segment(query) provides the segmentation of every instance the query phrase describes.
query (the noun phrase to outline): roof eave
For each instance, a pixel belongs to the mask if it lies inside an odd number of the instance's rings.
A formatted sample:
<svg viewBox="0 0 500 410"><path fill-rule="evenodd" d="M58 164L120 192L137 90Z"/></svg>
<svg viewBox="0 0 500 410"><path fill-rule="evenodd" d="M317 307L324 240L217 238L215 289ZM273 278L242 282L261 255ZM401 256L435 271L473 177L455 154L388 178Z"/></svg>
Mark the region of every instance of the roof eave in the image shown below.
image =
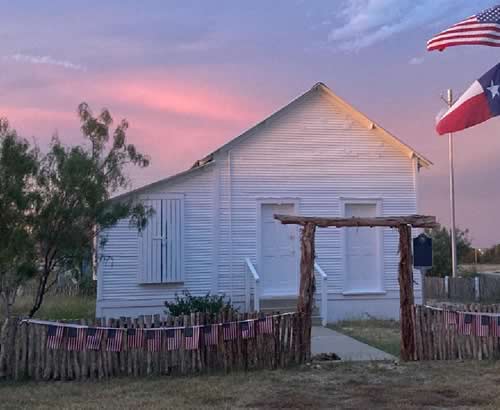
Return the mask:
<svg viewBox="0 0 500 410"><path fill-rule="evenodd" d="M193 167L181 172L168 177L164 178L143 186L116 196L109 199L111 202L122 200L128 197L135 196L143 194L146 190L152 189L160 185L170 183L180 178L187 176L200 170L203 170L213 164L215 164L214 159L197 166L193 166Z"/></svg>

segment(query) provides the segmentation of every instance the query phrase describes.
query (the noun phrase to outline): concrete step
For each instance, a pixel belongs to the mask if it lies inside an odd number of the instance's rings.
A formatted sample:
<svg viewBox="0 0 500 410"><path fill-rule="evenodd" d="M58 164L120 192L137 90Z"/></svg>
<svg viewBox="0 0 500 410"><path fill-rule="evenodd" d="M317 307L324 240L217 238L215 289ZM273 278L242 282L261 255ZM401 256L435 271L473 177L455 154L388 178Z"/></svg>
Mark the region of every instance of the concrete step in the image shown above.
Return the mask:
<svg viewBox="0 0 500 410"><path fill-rule="evenodd" d="M285 313L294 312L298 311L296 306L276 306L278 307L269 308L265 308L261 307L259 311L269 314L276 312ZM317 307L313 308L312 315L315 316L315 315L319 316L320 314L319 310Z"/></svg>
<svg viewBox="0 0 500 410"><path fill-rule="evenodd" d="M285 307L288 308L292 307L296 308L298 299L296 298L285 297L281 298L275 297L277 298L270 298L266 299L266 298L260 300L260 305L261 309L276 309Z"/></svg>
<svg viewBox="0 0 500 410"><path fill-rule="evenodd" d="M278 312L282 313L297 312L297 298L271 298L269 299L261 299L260 304L260 311L266 314L272 314ZM315 306L312 313L312 322L313 326L321 326L321 318L319 308Z"/></svg>
<svg viewBox="0 0 500 410"><path fill-rule="evenodd" d="M318 315L313 315L312 318L312 326L322 326L322 318Z"/></svg>

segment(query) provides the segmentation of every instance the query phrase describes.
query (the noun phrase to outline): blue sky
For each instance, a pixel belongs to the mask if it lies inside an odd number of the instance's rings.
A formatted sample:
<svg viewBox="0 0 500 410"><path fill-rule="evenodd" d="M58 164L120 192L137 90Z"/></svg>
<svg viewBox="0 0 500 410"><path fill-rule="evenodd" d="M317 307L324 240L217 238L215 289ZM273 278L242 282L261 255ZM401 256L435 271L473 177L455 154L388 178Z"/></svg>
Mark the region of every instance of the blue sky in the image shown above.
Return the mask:
<svg viewBox="0 0 500 410"><path fill-rule="evenodd" d="M151 169L133 174L136 186L183 169L195 160L233 137L320 81L363 112L435 162L422 178L422 212L437 215L442 223L448 224L447 140L436 136L434 129L435 116L443 107L439 94L451 86L458 93L498 62L499 50L485 47L457 47L441 53L426 53L425 44L430 37L448 26L495 3L481 0L385 0L305 1L301 0L253 1L182 1L15 1L0 1L2 20L0 27L0 110L24 136L34 136L42 147L56 130L65 141L78 141L78 125L75 113L78 103L85 100L94 108L107 107L118 117L127 117L131 123L130 135L135 143L153 157ZM500 202L500 190L495 182L500 178L500 120L495 120L456 135L457 220L460 227L470 228L475 245L484 246L500 241L500 223L493 218Z"/></svg>

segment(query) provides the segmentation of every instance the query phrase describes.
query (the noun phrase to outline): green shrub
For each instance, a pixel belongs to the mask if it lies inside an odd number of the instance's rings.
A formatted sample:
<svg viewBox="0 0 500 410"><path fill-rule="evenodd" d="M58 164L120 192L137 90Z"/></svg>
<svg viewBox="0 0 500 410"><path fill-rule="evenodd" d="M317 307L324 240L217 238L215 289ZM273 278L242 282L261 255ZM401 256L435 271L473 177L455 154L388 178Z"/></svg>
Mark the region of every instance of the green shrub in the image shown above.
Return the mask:
<svg viewBox="0 0 500 410"><path fill-rule="evenodd" d="M175 316L188 315L192 313L206 313L211 315L215 315L226 312L231 313L237 312L237 309L232 305L230 300L226 300L224 296L210 295L210 293L204 296L192 296L189 291L185 291L182 296L176 295L173 302L165 301L166 313Z"/></svg>
<svg viewBox="0 0 500 410"><path fill-rule="evenodd" d="M90 276L85 276L79 280L79 291L80 295L96 296L97 292L97 281L96 281Z"/></svg>

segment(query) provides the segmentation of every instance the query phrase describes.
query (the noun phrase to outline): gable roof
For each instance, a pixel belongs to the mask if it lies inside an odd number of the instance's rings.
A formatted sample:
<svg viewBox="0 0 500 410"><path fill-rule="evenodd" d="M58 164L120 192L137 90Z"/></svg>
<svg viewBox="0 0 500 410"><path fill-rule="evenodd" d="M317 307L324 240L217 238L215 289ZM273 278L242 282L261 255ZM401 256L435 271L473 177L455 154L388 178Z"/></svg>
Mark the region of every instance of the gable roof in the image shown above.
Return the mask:
<svg viewBox="0 0 500 410"><path fill-rule="evenodd" d="M115 199L134 194L139 194L144 191L157 185L165 183L186 175L197 170L201 169L214 162L214 156L218 153L224 152L229 150L235 145L259 131L262 127L302 101L312 94L318 92L322 93L337 107L367 129L372 131L397 148L411 159L416 158L419 166L427 168L433 165L432 162L373 121L335 94L324 83L318 82L312 88L293 100L285 106L272 114L265 119L223 145L208 155L198 160L187 170L120 195L114 198Z"/></svg>

